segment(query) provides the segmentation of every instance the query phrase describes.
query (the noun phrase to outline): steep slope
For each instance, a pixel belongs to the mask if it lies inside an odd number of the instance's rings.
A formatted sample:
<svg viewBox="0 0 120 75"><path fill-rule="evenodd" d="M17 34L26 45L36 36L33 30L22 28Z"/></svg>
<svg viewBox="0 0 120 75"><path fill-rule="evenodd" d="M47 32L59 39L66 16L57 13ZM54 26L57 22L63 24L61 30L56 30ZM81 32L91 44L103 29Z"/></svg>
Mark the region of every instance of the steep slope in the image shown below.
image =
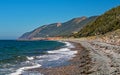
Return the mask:
<svg viewBox="0 0 120 75"><path fill-rule="evenodd" d="M65 37L69 36L73 33L76 33L77 32L84 26L88 23L93 21L98 17L96 16L92 16L94 17L85 18L87 17L75 18L73 19L64 23L55 23L47 25L44 25L30 32L28 32L22 35L19 39L27 39L38 38L53 37L59 37L57 36L61 37Z"/></svg>
<svg viewBox="0 0 120 75"><path fill-rule="evenodd" d="M74 36L76 37L89 36L101 34L104 34L108 32L113 31L117 29L120 29L120 6L117 7L112 9L108 11L102 15L97 18L93 23L90 23L82 29L76 34Z"/></svg>

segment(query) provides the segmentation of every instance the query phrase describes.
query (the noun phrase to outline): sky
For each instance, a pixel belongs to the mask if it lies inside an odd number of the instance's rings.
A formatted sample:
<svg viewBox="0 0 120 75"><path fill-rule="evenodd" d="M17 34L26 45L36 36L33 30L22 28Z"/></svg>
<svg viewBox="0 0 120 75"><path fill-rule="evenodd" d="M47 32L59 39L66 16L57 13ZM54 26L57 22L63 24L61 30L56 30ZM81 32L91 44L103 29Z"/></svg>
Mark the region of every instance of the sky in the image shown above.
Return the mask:
<svg viewBox="0 0 120 75"><path fill-rule="evenodd" d="M23 33L31 31L40 26L52 23L61 22L65 22L73 18L78 17L86 16L88 17L96 15L100 15L112 8L117 6L120 5L120 0L0 0L0 39L16 39L22 35Z"/></svg>

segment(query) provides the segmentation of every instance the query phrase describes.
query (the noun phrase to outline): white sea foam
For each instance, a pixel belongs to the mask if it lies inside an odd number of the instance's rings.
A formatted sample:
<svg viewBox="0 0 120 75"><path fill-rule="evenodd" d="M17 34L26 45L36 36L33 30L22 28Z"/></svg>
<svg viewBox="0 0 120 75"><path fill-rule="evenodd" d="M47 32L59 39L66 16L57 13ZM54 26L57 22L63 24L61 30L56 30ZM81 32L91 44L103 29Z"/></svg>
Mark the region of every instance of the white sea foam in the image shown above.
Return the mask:
<svg viewBox="0 0 120 75"><path fill-rule="evenodd" d="M74 50L75 51L71 50L70 49L70 48L74 48L74 47L71 43L67 42L63 42L66 44L65 47L60 49L51 51L46 51L49 53L47 55L35 56L35 58L33 57L27 57L28 61L24 62L29 64L33 62L31 61L38 60L34 62L36 63L31 64L34 66L23 67L18 69L13 73L9 74L10 75L18 75L23 73L25 69L26 70L34 68L37 68L43 65L39 65L43 62L46 61L50 62L48 61L55 61L61 59L68 60L75 56L75 54L78 52ZM42 75L44 74L40 74L38 75Z"/></svg>
<svg viewBox="0 0 120 75"><path fill-rule="evenodd" d="M61 56L63 55L57 54L59 55L53 54L55 55L48 55L38 56L35 58L41 59L40 62L45 61L45 60L50 61L58 60L63 57Z"/></svg>
<svg viewBox="0 0 120 75"><path fill-rule="evenodd" d="M29 60L33 60L35 58L33 57L29 57L27 56L28 61Z"/></svg>
<svg viewBox="0 0 120 75"><path fill-rule="evenodd" d="M61 58L71 58L71 57L74 57L77 52L77 51L70 50L70 48L74 48L74 46L70 43L69 42L64 42L66 44L66 47L65 48L62 48L57 50L53 50L53 51L48 51L48 53L50 53L50 54L54 54L54 55L52 55L52 58L50 60L57 60ZM56 54L56 55L55 55Z"/></svg>
<svg viewBox="0 0 120 75"><path fill-rule="evenodd" d="M67 48L63 48L61 49L52 51L48 51L48 53L63 53L71 51Z"/></svg>
<svg viewBox="0 0 120 75"><path fill-rule="evenodd" d="M56 53L60 54L73 55L77 53L77 51L73 51L68 48L63 48L61 49L52 51L48 51L48 53L55 53L56 55Z"/></svg>
<svg viewBox="0 0 120 75"><path fill-rule="evenodd" d="M17 70L15 70L17 71L8 75L19 75L25 70L32 69L33 68L37 68L41 66L40 64L35 64L34 66L24 67L20 68Z"/></svg>
<svg viewBox="0 0 120 75"><path fill-rule="evenodd" d="M64 42L68 48L74 48L74 46L69 42Z"/></svg>
<svg viewBox="0 0 120 75"><path fill-rule="evenodd" d="M57 50L49 51L47 52L50 53L57 53L68 54L72 55L78 52L76 51L71 51L70 48L74 48L74 47L71 43L67 42L63 42L66 44L66 48L62 48Z"/></svg>

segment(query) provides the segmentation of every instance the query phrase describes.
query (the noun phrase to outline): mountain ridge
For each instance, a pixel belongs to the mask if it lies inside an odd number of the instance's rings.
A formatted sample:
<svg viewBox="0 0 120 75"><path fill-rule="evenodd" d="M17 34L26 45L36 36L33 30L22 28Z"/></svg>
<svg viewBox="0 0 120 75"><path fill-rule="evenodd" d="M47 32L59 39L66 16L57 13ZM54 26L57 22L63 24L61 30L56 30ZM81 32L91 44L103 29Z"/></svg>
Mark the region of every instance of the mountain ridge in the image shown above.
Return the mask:
<svg viewBox="0 0 120 75"><path fill-rule="evenodd" d="M24 40L26 39L39 38L54 37L66 37L71 35L72 34L77 32L84 26L88 23L92 22L93 21L98 17L96 16L88 17L88 18L84 16L82 17L74 18L66 22L62 23L58 22L59 23L53 23L48 25L44 25L37 28L30 32L25 33L20 37L18 38Z"/></svg>

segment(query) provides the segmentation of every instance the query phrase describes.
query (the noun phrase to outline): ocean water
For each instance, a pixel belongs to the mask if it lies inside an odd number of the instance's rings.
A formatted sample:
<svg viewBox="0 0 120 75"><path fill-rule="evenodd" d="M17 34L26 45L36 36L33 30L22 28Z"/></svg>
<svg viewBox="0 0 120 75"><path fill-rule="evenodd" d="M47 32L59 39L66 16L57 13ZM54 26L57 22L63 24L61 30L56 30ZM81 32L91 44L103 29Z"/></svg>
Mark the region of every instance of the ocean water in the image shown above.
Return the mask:
<svg viewBox="0 0 120 75"><path fill-rule="evenodd" d="M8 40L1 40L0 43L0 75L17 75L21 74L26 75L43 75L41 74L36 72L32 72L31 70L31 72L27 71L27 70L35 68L44 67L55 67L70 64L67 61L73 57L75 56L76 51L72 51L69 49L74 47L71 43L67 42L48 41L24 41Z"/></svg>

